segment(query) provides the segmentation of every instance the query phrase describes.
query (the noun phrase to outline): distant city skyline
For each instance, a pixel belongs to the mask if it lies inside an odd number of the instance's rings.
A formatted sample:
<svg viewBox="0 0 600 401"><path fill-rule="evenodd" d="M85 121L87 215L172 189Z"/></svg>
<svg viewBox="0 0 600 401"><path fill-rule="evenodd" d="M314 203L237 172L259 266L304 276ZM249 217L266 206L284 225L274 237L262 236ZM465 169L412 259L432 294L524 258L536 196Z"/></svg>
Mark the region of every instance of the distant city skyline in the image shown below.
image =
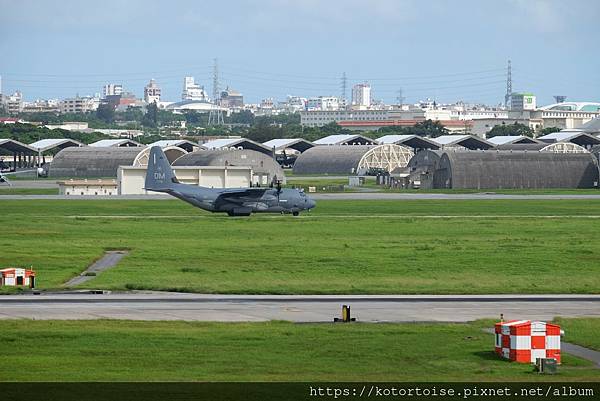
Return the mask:
<svg viewBox="0 0 600 401"><path fill-rule="evenodd" d="M600 16L600 2L588 0L570 2L534 0L493 2L465 1L452 2L433 0L428 2L383 0L366 3L354 0L321 2L314 0L300 2L267 0L257 3L230 1L217 4L188 1L157 2L136 0L125 2L62 1L58 2L0 0L0 72L3 94L20 89L27 100L93 95L109 83L121 84L141 99L146 84L153 78L162 90L162 100L180 101L184 76L191 76L211 95L213 58L218 58L221 90L228 86L242 93L246 102L257 103L264 98L283 99L287 96L340 96L342 73L347 75L346 98L350 98L353 84L369 82L374 99L395 104L400 88L406 103L413 103L430 98L444 103L458 101L495 105L504 102L506 62L512 60L513 91L535 92L540 105L554 103L553 95L566 95L569 100L600 101L600 57L592 48L599 31L596 24Z"/></svg>

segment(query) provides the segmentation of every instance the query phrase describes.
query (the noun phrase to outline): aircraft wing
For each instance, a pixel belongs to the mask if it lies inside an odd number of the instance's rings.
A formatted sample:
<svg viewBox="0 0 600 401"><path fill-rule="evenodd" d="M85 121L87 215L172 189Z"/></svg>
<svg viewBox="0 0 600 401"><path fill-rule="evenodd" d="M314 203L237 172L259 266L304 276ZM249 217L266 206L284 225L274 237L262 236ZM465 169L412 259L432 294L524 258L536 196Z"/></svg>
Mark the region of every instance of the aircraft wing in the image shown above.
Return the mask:
<svg viewBox="0 0 600 401"><path fill-rule="evenodd" d="M227 189L221 192L214 202L215 206L219 207L218 206L224 203L236 203L241 204L245 202L254 202L259 200L264 194L267 190L267 188L242 188L240 189Z"/></svg>
<svg viewBox="0 0 600 401"><path fill-rule="evenodd" d="M1 172L0 175L4 176L8 175L12 175L26 173L33 172L37 172L37 170L21 170L23 171L9 172Z"/></svg>

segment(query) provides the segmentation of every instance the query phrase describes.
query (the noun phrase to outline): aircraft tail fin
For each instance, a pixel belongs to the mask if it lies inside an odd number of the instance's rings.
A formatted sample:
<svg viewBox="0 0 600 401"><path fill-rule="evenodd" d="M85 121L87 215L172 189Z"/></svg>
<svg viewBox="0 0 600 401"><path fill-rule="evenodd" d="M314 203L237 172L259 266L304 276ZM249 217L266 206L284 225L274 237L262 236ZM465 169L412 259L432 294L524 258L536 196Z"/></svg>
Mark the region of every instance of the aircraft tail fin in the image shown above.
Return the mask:
<svg viewBox="0 0 600 401"><path fill-rule="evenodd" d="M153 146L150 151L145 182L145 189L155 191L167 191L173 188L174 184L178 183L170 164L163 150L158 146Z"/></svg>

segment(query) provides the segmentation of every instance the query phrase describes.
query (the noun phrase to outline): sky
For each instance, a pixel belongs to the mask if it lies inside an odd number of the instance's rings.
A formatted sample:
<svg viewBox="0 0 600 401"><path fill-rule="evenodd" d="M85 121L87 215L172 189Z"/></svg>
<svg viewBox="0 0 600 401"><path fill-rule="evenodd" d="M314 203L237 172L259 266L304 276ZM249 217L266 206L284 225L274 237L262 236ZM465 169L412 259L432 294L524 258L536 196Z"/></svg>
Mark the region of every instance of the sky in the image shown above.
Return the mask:
<svg viewBox="0 0 600 401"><path fill-rule="evenodd" d="M192 76L212 94L213 60L217 58L220 88L228 86L243 93L246 102L257 102L266 97L281 101L288 95L304 96L341 95L342 74L346 73L348 98L355 83L369 82L374 99L395 103L401 89L404 102L414 103L429 98L441 102L467 101L495 105L505 100L507 60L512 62L513 91L534 92L540 105L553 103L552 95L565 95L572 101L600 101L600 52L597 47L600 34L600 1L596 0L427 0L294 0L229 1L165 0L62 0L58 1L0 0L0 72L3 94L20 89L26 100L90 95L100 93L105 83L122 83L126 89L141 97L144 85L153 77L162 88L164 101L180 101L184 76Z"/></svg>

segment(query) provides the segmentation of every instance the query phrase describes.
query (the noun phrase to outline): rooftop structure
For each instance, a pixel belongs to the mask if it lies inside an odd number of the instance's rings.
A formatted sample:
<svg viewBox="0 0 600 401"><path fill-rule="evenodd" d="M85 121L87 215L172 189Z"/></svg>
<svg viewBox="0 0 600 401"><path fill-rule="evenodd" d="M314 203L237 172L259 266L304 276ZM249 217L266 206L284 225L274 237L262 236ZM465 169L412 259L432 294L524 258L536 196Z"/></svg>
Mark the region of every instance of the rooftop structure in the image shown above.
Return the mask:
<svg viewBox="0 0 600 401"><path fill-rule="evenodd" d="M183 149L187 152L192 152L199 149L199 145L198 144L188 140L160 140L148 145L148 147L159 146L162 148L173 147L177 147Z"/></svg>
<svg viewBox="0 0 600 401"><path fill-rule="evenodd" d="M377 142L381 144L394 144L407 146L412 148L416 150L419 149L439 149L441 145L428 138L422 137L415 135L386 135L376 139Z"/></svg>
<svg viewBox="0 0 600 401"><path fill-rule="evenodd" d="M569 142L577 144L585 147L589 147L600 144L600 139L594 136L584 132L577 130L572 131L570 130L565 130L556 132L543 136L537 138L539 141L548 143L561 142Z"/></svg>
<svg viewBox="0 0 600 401"><path fill-rule="evenodd" d="M541 110L546 110L569 111L575 111L596 112L600 111L600 102L562 102L558 103L552 104L538 108Z"/></svg>
<svg viewBox="0 0 600 401"><path fill-rule="evenodd" d="M9 152L12 154L35 155L38 151L36 148L13 139L0 139L0 151Z"/></svg>
<svg viewBox="0 0 600 401"><path fill-rule="evenodd" d="M590 153L587 149L579 145L568 142L562 142L550 143L538 142L536 143L509 143L497 146L495 149L505 151L535 151L557 153Z"/></svg>
<svg viewBox="0 0 600 401"><path fill-rule="evenodd" d="M91 147L134 147L145 146L140 143L129 139L103 139L105 140L100 140L89 145Z"/></svg>
<svg viewBox="0 0 600 401"><path fill-rule="evenodd" d="M495 145L516 144L523 144L527 143L534 144L540 142L530 137L520 135L522 136L495 136L487 139L487 141Z"/></svg>
<svg viewBox="0 0 600 401"><path fill-rule="evenodd" d="M218 139L201 144L201 147L207 150L211 150L248 149L257 151L265 154L271 156L273 155L272 149L267 146L251 140L244 138L224 138L222 139Z"/></svg>
<svg viewBox="0 0 600 401"><path fill-rule="evenodd" d="M46 152L52 150L62 149L73 146L78 147L85 146L84 144L78 141L71 139L43 139L30 144L29 146L37 149L41 152Z"/></svg>
<svg viewBox="0 0 600 401"><path fill-rule="evenodd" d="M168 104L164 109L176 112L190 111L209 112L215 109L216 106L206 100L184 100L182 101Z"/></svg>
<svg viewBox="0 0 600 401"><path fill-rule="evenodd" d="M326 137L314 141L314 145L374 145L377 143L372 139L361 135L343 134L339 134L335 135L330 135Z"/></svg>
<svg viewBox="0 0 600 401"><path fill-rule="evenodd" d="M444 135L434 138L429 138L440 145L445 149L448 148L462 148L475 150L480 149L485 150L493 147L495 145L486 140L472 135Z"/></svg>
<svg viewBox="0 0 600 401"><path fill-rule="evenodd" d="M263 145L275 150L275 152L284 151L282 150L291 149L295 150L299 152L303 152L315 146L314 144L304 139L300 138L282 138L280 139L273 139L269 141L263 143Z"/></svg>

